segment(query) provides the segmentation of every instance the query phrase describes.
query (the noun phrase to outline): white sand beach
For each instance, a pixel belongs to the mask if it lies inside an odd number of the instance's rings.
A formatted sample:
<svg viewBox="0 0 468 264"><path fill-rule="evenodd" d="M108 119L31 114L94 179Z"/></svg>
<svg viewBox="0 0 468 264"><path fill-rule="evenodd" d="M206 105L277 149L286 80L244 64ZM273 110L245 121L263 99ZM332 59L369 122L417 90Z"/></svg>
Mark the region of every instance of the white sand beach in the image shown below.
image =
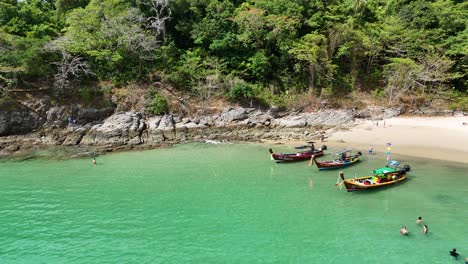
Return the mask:
<svg viewBox="0 0 468 264"><path fill-rule="evenodd" d="M385 155L386 143L392 143L392 154L399 154L411 156L468 163L468 116L461 116L459 117L400 117L383 120L378 120L378 127L375 122L369 121L358 121L355 127L339 129L332 129L326 132L327 136L325 144L335 147L351 148L367 153L369 145L373 145L375 151L377 155Z"/></svg>

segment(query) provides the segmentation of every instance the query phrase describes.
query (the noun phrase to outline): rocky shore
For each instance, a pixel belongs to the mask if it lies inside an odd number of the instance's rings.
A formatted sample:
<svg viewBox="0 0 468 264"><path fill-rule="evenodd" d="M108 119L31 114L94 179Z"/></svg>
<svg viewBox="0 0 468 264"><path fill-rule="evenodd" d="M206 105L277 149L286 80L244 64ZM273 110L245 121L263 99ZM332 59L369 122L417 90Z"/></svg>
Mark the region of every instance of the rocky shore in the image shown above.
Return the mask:
<svg viewBox="0 0 468 264"><path fill-rule="evenodd" d="M367 119L378 120L394 117L402 114L400 109L394 108L368 108L361 110L342 110L324 109L317 112L308 113L296 112L281 112L274 108L264 111L251 108L226 108L221 113L206 116L183 117L173 114L167 114L163 116L147 116L143 113L137 112L116 112L112 109L99 109L59 106L49 108L45 111L32 111L27 107L10 111L0 110L0 157L6 157L14 155L26 155L34 150L56 146L65 146L75 148L74 155L79 156L94 155L105 152L122 150L155 148L168 145L196 141L225 141L238 142L242 141L253 142L276 141L281 142L309 140L319 139L324 131L331 128L345 129L354 125L356 119ZM454 114L448 111L437 114L442 115L449 115Z"/></svg>

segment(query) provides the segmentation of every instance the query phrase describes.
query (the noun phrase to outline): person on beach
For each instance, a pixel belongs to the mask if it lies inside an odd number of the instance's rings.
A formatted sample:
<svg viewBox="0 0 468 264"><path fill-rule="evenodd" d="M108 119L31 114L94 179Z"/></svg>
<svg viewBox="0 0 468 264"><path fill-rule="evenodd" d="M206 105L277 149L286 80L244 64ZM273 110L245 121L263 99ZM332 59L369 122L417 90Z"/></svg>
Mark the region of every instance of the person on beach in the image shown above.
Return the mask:
<svg viewBox="0 0 468 264"><path fill-rule="evenodd" d="M324 142L325 137L324 133L322 133L320 138L322 143L323 142Z"/></svg>
<svg viewBox="0 0 468 264"><path fill-rule="evenodd" d="M452 251L449 252L450 256L455 257L453 258L458 259L459 253L456 252L456 248L453 248Z"/></svg>
<svg viewBox="0 0 468 264"><path fill-rule="evenodd" d="M423 229L423 233L426 234L428 233L428 229L427 225L424 225Z"/></svg>
<svg viewBox="0 0 468 264"><path fill-rule="evenodd" d="M400 230L401 235L408 235L409 233L406 227L407 226L403 226Z"/></svg>
<svg viewBox="0 0 468 264"><path fill-rule="evenodd" d="M97 164L96 159L97 158L93 158L92 163L94 165L96 165Z"/></svg>
<svg viewBox="0 0 468 264"><path fill-rule="evenodd" d="M420 215L416 221L417 224L421 224L419 223L423 222L422 218Z"/></svg>

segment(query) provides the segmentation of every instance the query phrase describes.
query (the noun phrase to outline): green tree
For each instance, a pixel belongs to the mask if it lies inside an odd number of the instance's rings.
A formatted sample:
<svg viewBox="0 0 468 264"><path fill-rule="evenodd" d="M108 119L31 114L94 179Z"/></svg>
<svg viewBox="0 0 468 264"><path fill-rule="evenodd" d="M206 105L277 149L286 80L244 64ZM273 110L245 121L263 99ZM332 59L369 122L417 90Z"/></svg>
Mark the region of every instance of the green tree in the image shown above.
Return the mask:
<svg viewBox="0 0 468 264"><path fill-rule="evenodd" d="M333 77L333 67L329 58L327 48L327 41L326 37L320 34L307 34L299 41L295 43L288 53L296 60L295 68L298 73L302 71L307 72L309 81L309 87L312 92L316 94L316 88L322 88L326 87L330 84Z"/></svg>

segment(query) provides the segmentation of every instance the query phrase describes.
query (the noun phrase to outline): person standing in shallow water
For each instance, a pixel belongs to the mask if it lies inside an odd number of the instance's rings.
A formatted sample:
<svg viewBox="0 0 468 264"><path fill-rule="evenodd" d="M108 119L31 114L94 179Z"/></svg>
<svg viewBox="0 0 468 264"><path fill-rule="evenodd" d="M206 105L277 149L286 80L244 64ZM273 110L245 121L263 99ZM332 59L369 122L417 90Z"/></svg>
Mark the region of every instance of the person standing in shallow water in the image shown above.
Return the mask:
<svg viewBox="0 0 468 264"><path fill-rule="evenodd" d="M428 233L428 229L427 225L424 225L423 229L423 233L426 234Z"/></svg>
<svg viewBox="0 0 468 264"><path fill-rule="evenodd" d="M97 163L96 158L93 158L92 163L94 165L98 164Z"/></svg>
<svg viewBox="0 0 468 264"><path fill-rule="evenodd" d="M391 144L389 143L387 143L386 152L386 160L388 161L390 160L391 150Z"/></svg>

